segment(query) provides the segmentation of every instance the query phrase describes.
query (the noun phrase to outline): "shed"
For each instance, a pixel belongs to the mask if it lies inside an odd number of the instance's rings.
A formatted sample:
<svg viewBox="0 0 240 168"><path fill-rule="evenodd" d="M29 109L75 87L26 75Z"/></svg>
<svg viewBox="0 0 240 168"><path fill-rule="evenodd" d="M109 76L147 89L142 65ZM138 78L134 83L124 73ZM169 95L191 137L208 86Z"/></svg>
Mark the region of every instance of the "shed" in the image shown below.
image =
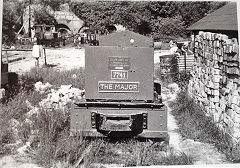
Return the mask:
<svg viewBox="0 0 240 168"><path fill-rule="evenodd" d="M102 46L126 46L143 47L153 47L153 39L139 34L131 31L125 30L126 31L116 32L112 33L107 35L108 36L104 36L100 38L99 39L99 45Z"/></svg>
<svg viewBox="0 0 240 168"><path fill-rule="evenodd" d="M231 2L226 5L213 12L192 25L186 30L197 31L206 31L217 32L221 32L225 34L230 35L237 36L238 27L237 18L237 6L236 2Z"/></svg>

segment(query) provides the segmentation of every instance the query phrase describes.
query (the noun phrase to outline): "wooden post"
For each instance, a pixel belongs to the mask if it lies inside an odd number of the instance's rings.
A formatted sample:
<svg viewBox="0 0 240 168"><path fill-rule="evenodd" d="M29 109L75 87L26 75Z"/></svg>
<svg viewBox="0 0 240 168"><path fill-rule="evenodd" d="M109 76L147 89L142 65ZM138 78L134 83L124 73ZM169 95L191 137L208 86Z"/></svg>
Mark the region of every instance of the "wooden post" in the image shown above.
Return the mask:
<svg viewBox="0 0 240 168"><path fill-rule="evenodd" d="M46 48L44 48L44 62L45 66L47 66L46 53Z"/></svg>
<svg viewBox="0 0 240 168"><path fill-rule="evenodd" d="M184 51L184 60L185 72L186 74L186 59L187 51Z"/></svg>
<svg viewBox="0 0 240 168"><path fill-rule="evenodd" d="M2 71L1 73L2 66L1 68L2 64L2 25L3 21L2 23L3 17L3 0L0 0L0 58L1 62L0 67L0 88L1 90L1 86L2 80L1 82ZM1 98L1 94L0 92L0 96Z"/></svg>
<svg viewBox="0 0 240 168"><path fill-rule="evenodd" d="M29 28L29 33L28 31L30 39L31 39L31 0L29 0L29 26L28 24Z"/></svg>

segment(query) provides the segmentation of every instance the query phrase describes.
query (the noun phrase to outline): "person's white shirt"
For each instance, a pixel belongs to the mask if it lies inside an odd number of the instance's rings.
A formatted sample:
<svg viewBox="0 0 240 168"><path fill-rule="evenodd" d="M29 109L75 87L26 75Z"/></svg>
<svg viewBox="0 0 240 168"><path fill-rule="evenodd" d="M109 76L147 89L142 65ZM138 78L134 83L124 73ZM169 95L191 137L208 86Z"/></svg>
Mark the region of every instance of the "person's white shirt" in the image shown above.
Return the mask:
<svg viewBox="0 0 240 168"><path fill-rule="evenodd" d="M169 51L171 54L175 54L178 49L178 46L177 48L176 43L175 45L174 43L169 46L171 47Z"/></svg>
<svg viewBox="0 0 240 168"><path fill-rule="evenodd" d="M41 45L34 44L33 49L32 53L33 51L33 57L36 58L40 58L43 54L43 46Z"/></svg>

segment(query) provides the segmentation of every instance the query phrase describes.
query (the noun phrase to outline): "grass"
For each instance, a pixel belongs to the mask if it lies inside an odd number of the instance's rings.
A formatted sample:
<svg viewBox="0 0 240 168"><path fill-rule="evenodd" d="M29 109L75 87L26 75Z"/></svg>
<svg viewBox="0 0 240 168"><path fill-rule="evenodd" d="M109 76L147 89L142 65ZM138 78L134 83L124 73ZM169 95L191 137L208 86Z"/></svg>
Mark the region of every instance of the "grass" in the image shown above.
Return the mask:
<svg viewBox="0 0 240 168"><path fill-rule="evenodd" d="M77 88L82 89L83 89L85 82L85 75L84 70L83 68L70 70L66 71L60 71L53 69L49 67L44 67L42 68L33 68L25 75L26 77L34 80L35 81L40 81L44 83L48 82L49 83L57 87L61 86L62 85L70 85L70 84Z"/></svg>
<svg viewBox="0 0 240 168"><path fill-rule="evenodd" d="M26 134L27 134L29 130L25 124L23 122L24 118L24 114L25 114L30 110L26 103L29 94L28 93L23 91L7 102L6 104L0 103L0 146L3 148L0 148L0 153L6 153L6 148L7 144L14 143L17 139L21 139L24 143L27 139ZM17 124L14 128L12 127L13 123L13 120L15 124ZM7 148L8 153L12 151L8 149ZM16 131L18 132L19 130L19 135Z"/></svg>
<svg viewBox="0 0 240 168"><path fill-rule="evenodd" d="M159 142L155 143L147 142L142 142L135 140L108 140L104 139L86 140L81 136L71 137L69 134L70 130L69 125L69 114L65 114L60 111L51 110L53 111L42 111L40 115L34 124L36 126L35 128L38 132L32 144L36 145L31 147L35 150L35 158L38 162L40 164L47 167L53 165L57 163L63 165L67 165L71 166L75 164L84 151L90 144L94 144L90 151L83 162L89 165L92 163L111 164L118 164L124 166L131 166L164 165L173 165L175 164L180 165L193 164L193 158L190 156L188 156L184 153L177 154L173 149L169 149L167 153L162 151L163 146L161 146Z"/></svg>
<svg viewBox="0 0 240 168"><path fill-rule="evenodd" d="M179 126L179 131L182 136L182 137L195 140L202 142L214 144L215 147L220 151L224 153L229 161L234 162L239 162L240 160L240 149L239 144L233 144L231 138L228 134L223 133L223 131L219 129L210 116L206 116L206 115L205 111L190 98L188 97L186 92L182 91L177 96L177 97L176 101L172 102L171 105L172 109L173 109L172 113L177 121Z"/></svg>
<svg viewBox="0 0 240 168"><path fill-rule="evenodd" d="M9 144L14 143L17 139L21 139L22 142L26 142L28 140L32 128L30 127L29 123L25 122L26 117L25 115L30 109L30 108L27 102L30 102L31 105L38 107L38 103L48 95L44 94L41 94L35 91L34 90L34 85L37 81L41 81L44 83L48 82L58 87L65 84L71 84L76 87L83 88L84 82L84 74L83 69L76 69L68 71L60 72L47 67L43 68L34 68L29 72L21 76L17 76L17 74L10 73L9 75L10 79L14 79L9 82L9 86L6 89L6 96L0 103L0 154L10 153L12 150L4 148ZM13 119L18 124L18 128L14 130L12 127L12 123ZM17 134L13 132L17 130ZM76 76L73 75L76 74Z"/></svg>
<svg viewBox="0 0 240 168"><path fill-rule="evenodd" d="M139 166L162 165L186 165L193 164L194 157L188 156L184 153L176 153L171 147L165 153L162 149L163 146L159 143L145 142L141 142L136 140L130 139L132 140L125 140L113 142L111 141L103 141L98 142L94 149L94 163L113 164L118 164L122 166Z"/></svg>
<svg viewBox="0 0 240 168"><path fill-rule="evenodd" d="M32 123L26 122L26 114L30 109L28 101L32 106L39 107L38 103L48 95L34 91L34 82L41 81L44 83L48 82L56 87L66 84L67 85L71 84L75 87L83 89L84 87L84 79L85 75L83 69L77 69L68 71L60 72L53 69L45 67L46 68L34 68L28 73L20 77L17 84L9 91L7 99L0 104L1 106L0 116L1 120L0 125L0 153L5 154L12 151L5 148L6 144L12 143L19 139L24 143L28 141L31 143L31 153L36 162L46 167L71 167L76 164L79 158L91 143L92 147L90 151L84 159L84 163L89 167L93 163L119 164L125 166L148 165L154 165L193 164L193 158L183 153L177 153L170 148L167 153L163 152L160 143L141 142L134 140L111 141L103 139L88 140L83 138L82 135L73 137L69 135L70 133L70 108L66 108L65 111L50 109L52 110L40 109L39 114L31 117L30 119ZM11 125L11 119L15 119L18 123L17 134L14 134L14 130Z"/></svg>
<svg viewBox="0 0 240 168"><path fill-rule="evenodd" d="M72 137L69 135L70 131L69 125L69 113L64 113L55 109L50 111L42 111L37 119L34 124L37 127L33 128L38 131L33 142L32 148L34 149L34 155L39 164L47 167L58 164L57 168L62 166L58 166L60 165L66 165L70 166L74 165L82 154L85 149L91 144L93 145L89 153L85 156L84 163L87 163L89 166L91 163L112 164L118 164L124 166L134 166L161 165L172 165L176 164L180 165L193 164L194 158L183 153L178 154L173 149L169 149L167 153L162 151L163 147L159 142L155 143L147 142L141 142L133 139L127 140L112 140L102 139L88 140L81 136Z"/></svg>

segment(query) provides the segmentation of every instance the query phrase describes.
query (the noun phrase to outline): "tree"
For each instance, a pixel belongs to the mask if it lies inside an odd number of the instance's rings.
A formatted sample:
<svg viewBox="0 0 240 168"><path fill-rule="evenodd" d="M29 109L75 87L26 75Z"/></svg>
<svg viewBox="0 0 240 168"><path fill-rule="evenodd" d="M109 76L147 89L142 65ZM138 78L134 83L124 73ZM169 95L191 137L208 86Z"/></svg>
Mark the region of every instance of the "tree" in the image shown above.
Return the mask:
<svg viewBox="0 0 240 168"><path fill-rule="evenodd" d="M203 2L197 1L199 2L177 2L177 5L179 13L181 17L181 20L185 23L185 27L188 27L194 23L198 21L205 16L210 13L226 4L226 2L206 2L208 1Z"/></svg>
<svg viewBox="0 0 240 168"><path fill-rule="evenodd" d="M7 45L10 45L15 42L16 38L16 31L18 31L20 26L21 26L20 18L18 18L22 15L23 11L22 11L24 4L24 2L17 1L11 0L4 0L3 7L3 43Z"/></svg>
<svg viewBox="0 0 240 168"><path fill-rule="evenodd" d="M56 20L52 14L50 14L49 10L48 12L46 8L38 8L40 9L36 9L33 11L34 23L35 24L41 24L54 25L56 24Z"/></svg>

